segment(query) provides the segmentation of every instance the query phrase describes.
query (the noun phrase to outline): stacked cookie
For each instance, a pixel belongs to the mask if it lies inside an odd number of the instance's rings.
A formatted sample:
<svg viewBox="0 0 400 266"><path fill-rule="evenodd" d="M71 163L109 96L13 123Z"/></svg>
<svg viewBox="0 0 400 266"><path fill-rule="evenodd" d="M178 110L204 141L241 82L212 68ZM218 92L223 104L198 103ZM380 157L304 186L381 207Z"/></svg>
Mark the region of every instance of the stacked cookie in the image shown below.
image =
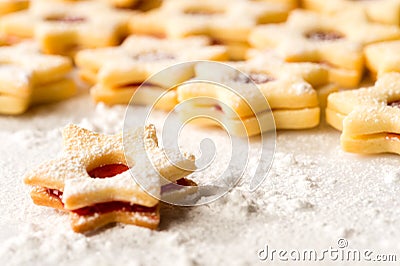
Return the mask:
<svg viewBox="0 0 400 266"><path fill-rule="evenodd" d="M257 135L270 129L271 124L269 111L272 111L277 129L298 129L314 127L319 124L320 116L319 97L325 97L323 92L336 90L336 86L332 86L328 81L328 72L322 67L316 64L301 63L289 64L270 54L265 53L245 62L225 62L233 68L202 62L196 64L194 81L199 80L214 81L209 84L205 83L189 82L178 87L178 102L189 101L188 104L183 105L178 111L184 122L193 117L206 114L214 119L194 120L197 124L207 125L220 120L232 135L241 136L248 136ZM207 97L211 99L206 102L200 101L190 101L199 97ZM216 84L221 84L234 90L230 91ZM260 94L254 93L257 86ZM266 99L269 104L265 104Z"/></svg>
<svg viewBox="0 0 400 266"><path fill-rule="evenodd" d="M294 5L293 1L260 1L238 0L221 0L217 1L209 0L200 1L194 0L176 0L172 1L165 1L160 8L141 15L133 16L130 23L130 28L133 33L142 34L147 34L172 38L182 38L194 35L205 35L210 37L214 42L226 45L232 59L239 60L244 59L246 51L249 47L248 40L248 36L253 27L258 24L283 22Z"/></svg>
<svg viewBox="0 0 400 266"><path fill-rule="evenodd" d="M232 135L243 136L258 135L271 129L273 118L277 129L306 129L318 126L325 110L327 123L343 132L340 139L343 150L358 153L400 153L400 0L362 1L340 0L201 0L109 0L63 1L38 0L34 1L3 1L0 5L0 114L21 114L33 105L67 99L76 93L76 85L71 77L74 60L79 77L91 86L90 93L94 101L111 105L118 104L152 105L156 108L167 111L175 110L184 122L202 114L212 119L195 120L201 126L223 125ZM155 229L159 222L159 197L176 197L169 185L186 186L185 191L194 191L195 183L184 178L192 171L179 169L170 163L158 144L155 130L152 125L123 135L131 149L124 149L121 135L108 136L94 133L70 124L63 132L65 151L61 157L47 162L26 174L24 182L32 187L31 196L35 204L52 207L69 213L73 231L86 232L113 222L132 224ZM180 63L173 74L149 80L156 72ZM193 158L181 158L175 154L179 164L195 170ZM358 88L369 71L369 79L377 79L375 85L364 88ZM130 176L130 172L149 185L146 189L149 194ZM154 161L142 160L147 153ZM199 60L220 61L217 65Z"/></svg>
<svg viewBox="0 0 400 266"><path fill-rule="evenodd" d="M91 94L94 100L98 102L104 102L108 104L128 104L136 92L134 104L151 105L155 104L155 107L165 110L172 110L177 103L177 98L175 90L168 90L178 84L193 77L193 67L189 65L182 66L180 71L176 71L175 75L165 77L161 80L153 80L142 85L149 77L169 66L187 61L198 60L222 60L227 59L227 55L226 48L222 46L211 45L209 39L205 37L191 37L183 39L170 40L168 39L160 39L153 37L132 35L125 40L123 44L118 47L84 50L78 53L76 57L76 63L80 70L80 76L85 80L95 85L91 89Z"/></svg>
<svg viewBox="0 0 400 266"><path fill-rule="evenodd" d="M39 47L36 43L30 42L25 42L20 44L12 46L5 45L0 47L0 62L2 63L0 67L0 114L16 115L25 112L29 107L33 105L52 102L62 100L70 97L76 93L76 86L70 75L72 68L72 63L70 59L62 56L41 54Z"/></svg>
<svg viewBox="0 0 400 266"><path fill-rule="evenodd" d="M160 210L161 187L167 179L172 185L194 187L196 183L183 179L192 171L183 169L195 169L193 158L181 158L179 154L169 154L175 158L180 158L177 162L181 167L177 167L169 161L164 152L158 146L156 132L153 125L112 136L95 133L74 125L68 125L63 132L64 152L62 156L42 164L26 174L24 180L27 185L31 186L31 198L35 204L54 208L69 213L71 225L74 231L82 233L97 229L111 223L117 222L136 225L154 229L158 226L160 219L159 208ZM142 188L145 183L146 191ZM149 158L143 157L149 154ZM141 182L139 186L137 179Z"/></svg>
<svg viewBox="0 0 400 266"><path fill-rule="evenodd" d="M35 39L41 53L63 55L74 59L80 77L91 85L90 93L95 101L110 104L128 104L134 94L134 104L153 105L157 108L170 111L178 104L196 97L213 97L220 101L219 89L211 86L183 86L176 88L176 84L207 76L202 64L185 64L185 69L161 80L145 81L155 73L167 67L187 61L198 60L221 61L238 69L248 75L249 82L243 79L229 83L246 94L247 88L255 83L261 94L254 104L267 98L270 106L257 107L253 113L239 112L238 118L233 120L225 110L211 101L200 106L189 104L177 111L184 120L190 114L206 112L220 118L233 127L242 122L247 132L232 130L239 135L257 135L268 129L259 124L257 128L250 126L256 115L272 111L278 129L305 129L317 126L326 107L327 122L347 132L342 122L347 113L335 107L334 97L327 99L329 94L345 89L357 89L369 70L372 79L381 78L388 72L398 72L400 41L400 0L364 1L338 0L331 1L315 0L220 0L216 1L178 0L153 0L149 1L131 0L55 1L38 0L32 2L28 9L2 16L0 26L2 34L9 39L18 40L26 38ZM0 95L4 103L0 108L2 113L14 114L24 112L31 103L46 102L42 99L47 95L46 101L62 99L72 94L72 85L66 89L57 83L59 90L45 89L48 82L63 80L70 68L48 80L31 82L26 91L5 86ZM217 76L213 74L214 80L229 82L237 78L222 70ZM3 12L27 8L27 1L21 1L19 6ZM64 96L60 97L60 91L65 92Z"/></svg>

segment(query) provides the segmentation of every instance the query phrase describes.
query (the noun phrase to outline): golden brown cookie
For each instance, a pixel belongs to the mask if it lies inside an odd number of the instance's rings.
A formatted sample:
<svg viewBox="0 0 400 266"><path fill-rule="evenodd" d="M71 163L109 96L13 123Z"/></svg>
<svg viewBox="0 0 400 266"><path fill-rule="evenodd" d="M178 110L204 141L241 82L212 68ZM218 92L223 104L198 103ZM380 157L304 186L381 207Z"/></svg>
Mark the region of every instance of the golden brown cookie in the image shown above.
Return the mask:
<svg viewBox="0 0 400 266"><path fill-rule="evenodd" d="M226 62L242 72L222 67L211 70L209 63L197 63L196 68L196 76L194 80L209 80L226 85L238 91L240 95L235 96L233 92L214 84L192 82L178 86L178 100L182 102L200 97L210 98L201 102L193 101L182 106L178 111L183 122L198 115L206 115L219 121L234 135L240 136L255 135L259 134L270 129L269 126L270 120L259 118L270 116L271 109L274 117L277 129L302 129L315 127L319 124L320 110L317 86L328 86L328 72L318 64L306 63L286 63L269 53L259 54L249 61L240 63ZM215 124L212 119L195 119L196 124L207 125ZM264 106L265 99L259 98L263 96L266 98L270 106ZM260 96L252 91L255 89L260 89ZM258 88L253 87L253 81Z"/></svg>
<svg viewBox="0 0 400 266"><path fill-rule="evenodd" d="M26 111L30 106L45 103L49 103L69 98L76 93L76 86L69 75L72 69L72 63L70 59L62 56L50 55L45 55L40 53L38 45L33 42L25 42L12 46L0 46L0 60L2 64L0 67L0 114L20 114Z"/></svg>
<svg viewBox="0 0 400 266"><path fill-rule="evenodd" d="M343 12L343 10L354 10L358 12L361 12L367 16L369 20L374 21L380 23L389 24L400 25L400 0L382 0L378 1L342 0L302 0L303 7L312 10L325 14L330 15L337 14Z"/></svg>
<svg viewBox="0 0 400 266"><path fill-rule="evenodd" d="M343 149L349 152L369 154L374 153L396 153L400 155L400 73L385 73L379 78L374 87L360 89L356 90L340 92L331 94L328 99L327 118L328 123L339 130L343 130L341 137L341 144Z"/></svg>
<svg viewBox="0 0 400 266"><path fill-rule="evenodd" d="M72 55L78 50L85 48L92 48L118 45L127 34L127 25L131 12L118 10L103 1L74 1L70 2L37 0L33 2L28 10L18 12L2 17L1 22L1 33L8 35L29 38L34 37L40 44L43 51L51 54Z"/></svg>
<svg viewBox="0 0 400 266"><path fill-rule="evenodd" d="M159 200L148 194L159 195L162 182L159 175L173 183L192 172L171 165L158 145L155 129L153 125L124 134L124 142L121 135L110 136L94 133L74 125L69 125L63 130L64 146L64 152L62 156L47 162L27 173L24 178L25 183L33 187L31 195L35 204L61 209L69 213L72 229L77 232L84 232L96 229L112 222L119 222L137 225L155 229L159 222ZM181 164L194 168L194 160L182 159ZM146 192L141 188L135 179L146 180ZM134 148L124 150L124 144ZM146 159L147 152L150 157ZM131 174L135 176L134 180Z"/></svg>
<svg viewBox="0 0 400 266"><path fill-rule="evenodd" d="M152 78L151 83L146 83L138 90L139 86L151 76L167 67L183 62L197 60L227 60L226 47L211 45L211 41L205 37L193 37L182 39L159 39L154 37L138 36L133 35L126 39L122 45L114 48L106 48L86 50L79 52L76 57L76 62L80 70L81 75L85 79L96 83L91 90L91 95L96 102L104 102L108 104L128 104L135 93L136 104L153 105L160 96L167 91L170 87L185 81L193 76L193 69L189 64L174 74L157 81ZM175 91L171 90L166 93L155 107L165 110L171 110L177 103Z"/></svg>

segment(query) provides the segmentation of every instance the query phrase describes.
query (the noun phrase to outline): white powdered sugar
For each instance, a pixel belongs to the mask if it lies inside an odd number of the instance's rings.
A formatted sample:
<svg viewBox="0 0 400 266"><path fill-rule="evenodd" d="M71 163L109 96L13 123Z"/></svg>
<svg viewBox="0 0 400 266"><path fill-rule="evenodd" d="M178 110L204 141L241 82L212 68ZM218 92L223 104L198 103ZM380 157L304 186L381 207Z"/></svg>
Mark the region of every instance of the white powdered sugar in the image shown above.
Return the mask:
<svg viewBox="0 0 400 266"><path fill-rule="evenodd" d="M45 161L56 157L62 150L61 128L72 122L103 133L118 133L122 128L125 108L120 106L110 107L99 105L94 109L88 96L81 96L64 103L40 107L21 117L0 117L0 204L2 215L0 219L0 265L7 265L126 265L227 265L254 265L258 263L257 251L267 244L272 248L309 248L320 250L335 246L339 238L346 238L351 248L372 250L376 252L394 253L399 251L400 199L399 157L394 155L360 156L342 152L339 145L340 133L324 125L312 130L277 132L277 148L273 165L264 183L254 192L248 191L248 180L242 180L238 186L217 201L202 206L187 208L162 205L160 229L152 231L145 228L118 224L84 235L74 233L70 227L67 214L44 207L34 205L29 196L29 188L22 183L22 176L26 171ZM220 162L213 163L210 173L220 173L231 153L225 143L222 131L191 127L184 131L179 145L186 151L196 153L198 137L208 136L215 141ZM200 178L216 178L211 174L201 174ZM233 175L237 174L237 167L230 169ZM250 160L249 165L256 166L257 162ZM69 105L73 100L74 108Z"/></svg>

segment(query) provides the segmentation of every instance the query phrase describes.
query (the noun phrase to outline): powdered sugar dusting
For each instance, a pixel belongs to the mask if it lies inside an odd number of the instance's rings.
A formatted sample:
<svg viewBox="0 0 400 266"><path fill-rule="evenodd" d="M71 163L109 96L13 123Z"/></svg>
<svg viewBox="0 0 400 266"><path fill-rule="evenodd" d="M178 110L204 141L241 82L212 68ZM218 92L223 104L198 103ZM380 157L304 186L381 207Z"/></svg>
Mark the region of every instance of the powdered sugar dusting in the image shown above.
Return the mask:
<svg viewBox="0 0 400 266"><path fill-rule="evenodd" d="M338 237L346 237L352 248L396 252L400 247L398 241L400 234L398 230L400 218L400 184L397 180L398 170L398 156L388 155L362 157L342 152L339 145L340 133L324 125L312 130L278 132L275 160L267 179L255 193L249 193L245 181L219 200L207 205L193 208L162 206L160 230L154 231L134 226L115 225L88 235L73 234L69 224L68 215L48 208L33 205L29 196L29 188L22 184L22 176L24 172L39 163L52 158L61 150L61 138L60 129L68 122L79 123L84 116L89 118L84 122L102 132L116 130L119 126L109 116L119 116L121 109L104 107L105 112L93 111L88 95L74 100L75 109L64 103L39 108L22 118L0 117L0 135L2 151L0 155L0 204L3 215L0 219L0 264L5 265L17 265L28 264L35 265L52 264L73 265L128 264L132 265L155 264L171 265L226 264L233 261L239 265L253 265L257 263L257 250L267 244L275 248L304 248L325 249L336 244ZM212 135L218 144L223 143L224 134L219 130L190 128L180 142L186 149L194 145L192 136ZM223 156L227 148L223 145L217 145ZM222 166L214 165L214 171L218 172Z"/></svg>

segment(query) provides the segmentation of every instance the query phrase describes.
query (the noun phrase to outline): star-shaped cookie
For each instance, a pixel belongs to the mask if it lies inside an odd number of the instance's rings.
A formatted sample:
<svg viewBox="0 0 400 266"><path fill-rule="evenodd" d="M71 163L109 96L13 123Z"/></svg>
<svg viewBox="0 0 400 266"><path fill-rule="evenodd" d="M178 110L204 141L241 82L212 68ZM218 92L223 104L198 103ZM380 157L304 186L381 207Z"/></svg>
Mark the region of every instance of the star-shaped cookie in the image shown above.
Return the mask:
<svg viewBox="0 0 400 266"><path fill-rule="evenodd" d="M110 4L103 1L52 1L38 0L32 2L29 9L4 16L1 20L1 32L6 35L16 36L26 38L30 38L34 37L40 44L43 51L51 54L72 55L78 50L85 48L91 48L118 45L127 34L127 25L131 12L114 9Z"/></svg>
<svg viewBox="0 0 400 266"><path fill-rule="evenodd" d="M319 124L320 110L317 88L321 87L335 89L335 87L331 87L328 81L328 72L321 65L309 63L286 63L271 53L266 52L255 54L253 59L243 62L224 62L244 73L228 68L218 67L215 71L210 71L211 67L206 63L198 63L195 68L197 73L195 79L215 81L234 88L240 94L236 97L228 91L219 86L212 84L192 82L180 85L178 89L178 100L182 102L200 97L209 97L210 101L194 102L190 104L186 104L179 108L178 112L182 120L186 121L191 117L206 114L210 117L214 117L223 122L222 124L229 129L232 134L239 136L256 135L268 130L269 120L260 118L271 116L269 107L262 104L264 100L263 96L267 99L273 114L277 129L302 129L315 127ZM197 119L193 121L204 125L214 124L211 119ZM260 89L260 94L254 93L255 89ZM240 126L243 122L246 133ZM255 87L251 82L256 83Z"/></svg>
<svg viewBox="0 0 400 266"><path fill-rule="evenodd" d="M344 10L354 10L363 12L367 16L369 20L374 21L380 23L389 24L400 25L400 0L391 0L369 1L340 0L302 0L303 6L308 9L320 12L324 14L331 15L340 13Z"/></svg>
<svg viewBox="0 0 400 266"><path fill-rule="evenodd" d="M374 87L360 89L356 90L333 93L328 97L327 120L329 124L338 129L342 129L341 144L344 150L349 152L369 154L374 153L396 153L400 155L400 73L385 73L379 78Z"/></svg>
<svg viewBox="0 0 400 266"><path fill-rule="evenodd" d="M72 63L70 59L62 56L40 54L40 47L34 42L28 41L12 46L0 46L0 114L20 114L26 111L32 105L48 103L65 99L70 97L76 93L76 86L69 75L72 69Z"/></svg>
<svg viewBox="0 0 400 266"><path fill-rule="evenodd" d="M165 1L160 8L147 13L134 15L130 23L132 32L135 33L159 35L174 38L180 38L195 35L206 35L216 40L225 41L246 42L248 34L255 25L263 23L268 23L281 22L285 20L290 9L284 1L268 1L224 0L220 1L204 0L200 1L194 0L176 0L172 1Z"/></svg>
<svg viewBox="0 0 400 266"><path fill-rule="evenodd" d="M394 40L400 38L400 30L397 26L372 23L357 13L347 12L333 17L325 16L310 11L296 10L291 13L286 23L272 25L264 25L256 27L251 34L249 38L251 44L257 48L268 48L276 50L279 55L289 62L316 62L326 65L330 71L330 80L337 83L341 87L351 88L359 85L364 70L363 49L365 45L382 41Z"/></svg>
<svg viewBox="0 0 400 266"><path fill-rule="evenodd" d="M288 0L265 0L261 1L239 0L221 0L217 1L209 0L175 0L173 1L164 1L161 7L146 13L137 14L133 15L130 24L131 32L135 34L147 34L171 38L182 38L195 35L205 35L213 39L214 42L227 46L230 59L235 60L243 60L246 52L249 47L247 40L248 35L250 31L255 25L259 24L281 22L285 20L289 12L295 5L294 1Z"/></svg>
<svg viewBox="0 0 400 266"><path fill-rule="evenodd" d="M159 203L160 189L164 178L172 182L176 181L186 176L191 172L185 169L194 169L194 160L181 158L180 165L185 165L184 169L171 165L164 153L158 146L155 128L151 125L122 134L110 136L92 132L74 125L69 125L63 130L64 151L62 156L42 164L25 175L24 182L32 187L31 197L36 204L60 209L69 212L72 229L77 232L84 232L92 230L113 222L132 224L155 229L159 222ZM135 180L140 180L146 183L146 192Z"/></svg>
<svg viewBox="0 0 400 266"><path fill-rule="evenodd" d="M136 92L138 87L152 75L170 66L188 61L199 60L222 60L227 59L226 48L222 46L211 45L211 41L205 37L193 37L182 39L162 39L146 36L138 36L134 35L127 38L120 47L92 49L84 50L78 53L76 57L76 62L80 70L80 75L91 83L96 83L91 90L91 94L96 102L104 102L108 104L127 104ZM137 104L151 105L155 103L158 98L173 86L193 77L193 69L190 65L186 64L185 68L167 76L160 80L151 79L151 81L143 85L135 96ZM157 104L155 107L166 110L171 110L177 103L175 90L169 90Z"/></svg>

